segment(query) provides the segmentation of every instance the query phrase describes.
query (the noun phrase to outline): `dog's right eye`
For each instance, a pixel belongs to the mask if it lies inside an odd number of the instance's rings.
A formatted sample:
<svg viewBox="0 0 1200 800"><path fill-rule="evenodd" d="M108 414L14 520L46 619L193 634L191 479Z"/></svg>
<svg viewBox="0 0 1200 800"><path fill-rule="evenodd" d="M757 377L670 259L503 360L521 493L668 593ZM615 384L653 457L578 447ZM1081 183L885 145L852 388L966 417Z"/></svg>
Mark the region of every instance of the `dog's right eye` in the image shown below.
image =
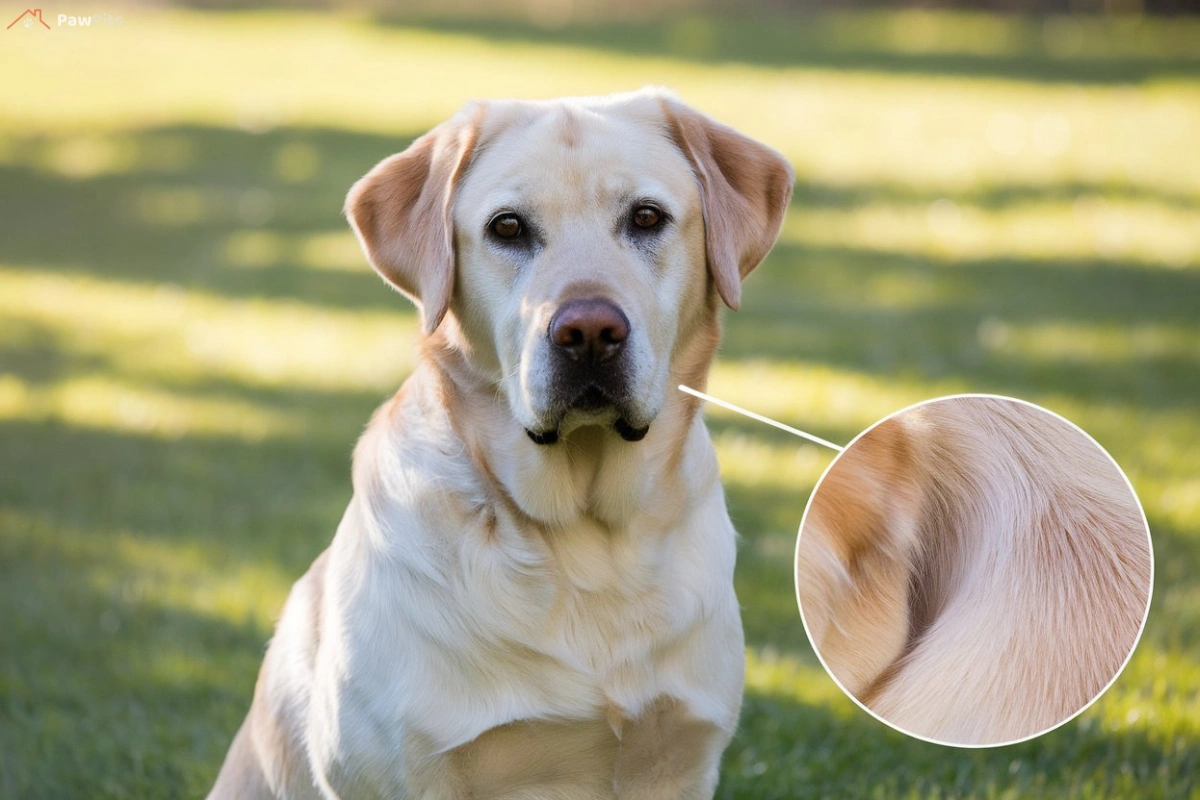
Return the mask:
<svg viewBox="0 0 1200 800"><path fill-rule="evenodd" d="M509 213L506 213L495 216L489 224L489 229L496 237L506 240L511 240L520 237L524 232L525 227L521 219L517 215Z"/></svg>

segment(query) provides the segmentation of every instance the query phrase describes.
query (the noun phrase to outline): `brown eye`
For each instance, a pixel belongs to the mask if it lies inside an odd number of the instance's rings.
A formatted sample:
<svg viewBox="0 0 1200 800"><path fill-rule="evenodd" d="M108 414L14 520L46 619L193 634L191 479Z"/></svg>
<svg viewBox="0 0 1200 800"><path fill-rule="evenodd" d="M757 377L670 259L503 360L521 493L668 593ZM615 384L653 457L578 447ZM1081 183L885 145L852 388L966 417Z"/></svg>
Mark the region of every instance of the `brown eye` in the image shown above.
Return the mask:
<svg viewBox="0 0 1200 800"><path fill-rule="evenodd" d="M524 227L520 218L513 214L501 214L493 219L489 227L493 234L502 239L514 239L520 236L524 232Z"/></svg>
<svg viewBox="0 0 1200 800"><path fill-rule="evenodd" d="M658 208L648 205L643 205L635 209L632 216L632 221L637 227L645 229L654 228L661 222L662 214Z"/></svg>

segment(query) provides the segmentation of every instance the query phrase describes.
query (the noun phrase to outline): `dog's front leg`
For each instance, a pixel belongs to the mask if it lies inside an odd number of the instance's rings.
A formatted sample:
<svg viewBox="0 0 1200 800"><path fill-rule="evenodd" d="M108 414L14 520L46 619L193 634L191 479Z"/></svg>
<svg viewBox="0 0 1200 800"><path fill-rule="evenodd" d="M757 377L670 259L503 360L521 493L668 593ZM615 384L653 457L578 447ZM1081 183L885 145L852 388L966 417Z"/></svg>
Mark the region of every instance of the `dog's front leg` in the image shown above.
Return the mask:
<svg viewBox="0 0 1200 800"><path fill-rule="evenodd" d="M353 734L344 735L340 752L313 750L318 787L327 800L467 800L471 795L452 759L437 752L433 742L426 736L411 733L398 735L390 728L361 724Z"/></svg>
<svg viewBox="0 0 1200 800"><path fill-rule="evenodd" d="M716 789L720 756L730 737L715 724L697 718L678 700L663 697L651 704L637 719L626 722L620 728L620 747L614 780L615 796L621 800L706 800L712 797Z"/></svg>

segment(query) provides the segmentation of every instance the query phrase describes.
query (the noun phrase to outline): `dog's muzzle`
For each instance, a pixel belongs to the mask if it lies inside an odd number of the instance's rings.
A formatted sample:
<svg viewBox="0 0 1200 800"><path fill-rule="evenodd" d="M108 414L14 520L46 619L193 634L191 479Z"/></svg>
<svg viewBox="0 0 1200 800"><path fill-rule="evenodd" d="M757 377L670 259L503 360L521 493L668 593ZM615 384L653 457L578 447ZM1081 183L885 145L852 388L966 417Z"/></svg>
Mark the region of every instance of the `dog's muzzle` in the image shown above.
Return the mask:
<svg viewBox="0 0 1200 800"><path fill-rule="evenodd" d="M627 394L625 346L630 334L630 321L618 306L605 298L571 300L561 306L551 319L547 333L556 363L555 395L559 398L556 409L559 420L570 412L599 412L606 408L617 409L617 417L611 426L625 441L636 442L644 438L650 426L636 427L630 422L624 412ZM540 445L549 445L558 442L559 432L557 424L553 429L541 431L526 430L532 441Z"/></svg>

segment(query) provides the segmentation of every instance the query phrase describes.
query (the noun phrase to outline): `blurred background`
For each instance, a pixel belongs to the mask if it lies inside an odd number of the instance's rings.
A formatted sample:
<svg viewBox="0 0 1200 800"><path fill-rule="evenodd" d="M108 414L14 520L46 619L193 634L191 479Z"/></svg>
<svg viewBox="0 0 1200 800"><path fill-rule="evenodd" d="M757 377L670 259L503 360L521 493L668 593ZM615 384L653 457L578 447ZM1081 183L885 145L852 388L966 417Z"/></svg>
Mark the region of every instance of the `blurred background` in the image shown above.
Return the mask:
<svg viewBox="0 0 1200 800"><path fill-rule="evenodd" d="M811 654L797 614L791 572L795 535L808 494L832 454L715 409L708 413L742 546L737 577L748 636L748 686L742 728L726 755L719 797L1200 798L1200 23L1183 0L1007 0L978 4L888 5L668 0L422 0L398 12L379 4L249 7L226 2L42 9L48 26L0 31L0 797L166 798L203 796L248 705L261 655L289 586L328 543L349 497L350 450L373 408L396 389L414 363L415 313L369 270L339 212L354 179L474 97L597 94L663 83L689 102L784 151L799 180L779 246L747 283L742 312L731 314L711 393L841 443L880 417L918 400L964 391L1000 392L1039 403L1086 428L1128 472L1151 522L1158 563L1153 607L1139 651L1106 697L1072 723L1028 744L978 752L911 741L875 722L842 696ZM86 27L59 24L59 13L99 15Z"/></svg>

